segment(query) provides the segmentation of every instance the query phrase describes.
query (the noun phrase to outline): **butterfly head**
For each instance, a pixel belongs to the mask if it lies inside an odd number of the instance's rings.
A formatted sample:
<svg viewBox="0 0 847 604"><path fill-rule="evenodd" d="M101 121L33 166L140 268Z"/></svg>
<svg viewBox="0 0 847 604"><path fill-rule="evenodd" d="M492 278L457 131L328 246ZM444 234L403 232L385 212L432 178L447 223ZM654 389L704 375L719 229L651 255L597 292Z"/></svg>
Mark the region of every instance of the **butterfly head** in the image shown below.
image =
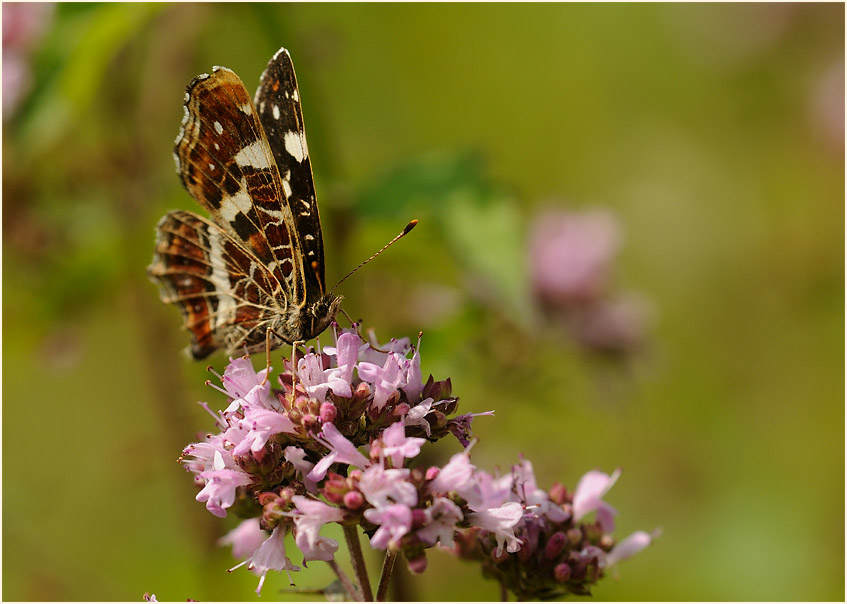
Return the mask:
<svg viewBox="0 0 847 604"><path fill-rule="evenodd" d="M304 334L309 334L303 339L310 339L321 333L333 322L343 300L343 296L335 296L330 294L324 296L312 304L304 309L302 318Z"/></svg>

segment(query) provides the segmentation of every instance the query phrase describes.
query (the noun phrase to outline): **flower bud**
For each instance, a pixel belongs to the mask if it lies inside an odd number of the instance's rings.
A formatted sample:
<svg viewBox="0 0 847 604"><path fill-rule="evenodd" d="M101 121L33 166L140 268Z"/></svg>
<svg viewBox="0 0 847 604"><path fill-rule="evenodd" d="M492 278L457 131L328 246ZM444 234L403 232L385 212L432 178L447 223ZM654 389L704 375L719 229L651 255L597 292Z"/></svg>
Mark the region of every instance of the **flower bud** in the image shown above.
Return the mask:
<svg viewBox="0 0 847 604"><path fill-rule="evenodd" d="M577 546L582 540L582 531L578 528L573 528L568 530L567 534L568 540L571 546Z"/></svg>
<svg viewBox="0 0 847 604"><path fill-rule="evenodd" d="M425 553L422 551L419 556L412 558L407 560L409 570L414 574L421 574L426 570L427 566L427 559Z"/></svg>
<svg viewBox="0 0 847 604"><path fill-rule="evenodd" d="M320 418L322 423L332 423L337 415L337 409L334 404L329 402L326 402L320 405Z"/></svg>
<svg viewBox="0 0 847 604"><path fill-rule="evenodd" d="M545 547L544 553L545 559L552 560L559 556L568 540L567 535L563 532L560 531L553 534L549 539Z"/></svg>
<svg viewBox="0 0 847 604"><path fill-rule="evenodd" d="M555 567L553 572L555 580L561 583L565 583L570 579L571 575L571 569L569 565L565 563L561 563Z"/></svg>
<svg viewBox="0 0 847 604"><path fill-rule="evenodd" d="M348 491L343 498L343 502L346 507L351 510L358 510L363 505L364 501L364 497L360 492L356 491Z"/></svg>
<svg viewBox="0 0 847 604"><path fill-rule="evenodd" d="M549 496L550 500L554 502L558 505L562 505L567 501L568 497L567 488L562 484L556 481L551 487L549 491Z"/></svg>
<svg viewBox="0 0 847 604"><path fill-rule="evenodd" d="M427 469L425 479L429 481L433 480L438 476L441 470L436 466L432 466Z"/></svg>

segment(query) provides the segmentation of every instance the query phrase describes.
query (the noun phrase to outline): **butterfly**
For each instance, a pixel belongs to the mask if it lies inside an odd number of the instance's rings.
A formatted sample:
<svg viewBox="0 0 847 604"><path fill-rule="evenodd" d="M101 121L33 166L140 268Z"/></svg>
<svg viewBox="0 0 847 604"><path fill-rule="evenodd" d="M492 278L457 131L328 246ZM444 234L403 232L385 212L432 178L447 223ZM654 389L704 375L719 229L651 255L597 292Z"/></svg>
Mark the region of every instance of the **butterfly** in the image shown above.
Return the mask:
<svg viewBox="0 0 847 604"><path fill-rule="evenodd" d="M171 211L158 222L154 258L147 273L159 286L162 301L178 306L191 337L190 352L195 359L201 359L222 348L231 353L243 349L249 353L287 343L305 342L317 336L333 322L343 297L326 293L322 232L295 73L289 52L283 48L274 55L262 75L254 101L235 72L221 66L190 81L185 96L185 114L174 152L179 177L191 196L210 213L212 221L190 211Z"/></svg>

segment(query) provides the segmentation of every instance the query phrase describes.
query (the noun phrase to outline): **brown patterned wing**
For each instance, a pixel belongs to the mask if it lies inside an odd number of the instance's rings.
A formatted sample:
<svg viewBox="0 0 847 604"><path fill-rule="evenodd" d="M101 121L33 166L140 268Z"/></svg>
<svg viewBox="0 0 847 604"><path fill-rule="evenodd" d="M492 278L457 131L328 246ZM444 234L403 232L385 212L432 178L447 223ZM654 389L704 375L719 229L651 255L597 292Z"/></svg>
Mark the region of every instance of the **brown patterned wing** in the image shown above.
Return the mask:
<svg viewBox="0 0 847 604"><path fill-rule="evenodd" d="M159 284L162 301L178 305L183 316L185 329L192 333L191 353L195 359L204 358L219 348L234 352L244 347L251 353L265 348L267 327L278 317L286 312L285 298L280 296L281 285L271 272L249 251L226 231L208 220L190 212L174 210L159 222L153 264L147 269L150 276Z"/></svg>
<svg viewBox="0 0 847 604"><path fill-rule="evenodd" d="M176 141L175 154L179 173L187 190L211 215L216 222L255 256L282 285L289 306L302 307L306 301L305 275L312 269L305 270L301 243L273 154L252 102L240 78L228 68L216 67L211 75L205 74L197 77L187 86L183 127Z"/></svg>
<svg viewBox="0 0 847 604"><path fill-rule="evenodd" d="M288 51L282 47L272 58L262 75L255 99L259 117L268 139L278 167L284 190L287 196L306 262L307 297L312 301L325 293L325 267L321 225L306 137L299 91L292 61Z"/></svg>

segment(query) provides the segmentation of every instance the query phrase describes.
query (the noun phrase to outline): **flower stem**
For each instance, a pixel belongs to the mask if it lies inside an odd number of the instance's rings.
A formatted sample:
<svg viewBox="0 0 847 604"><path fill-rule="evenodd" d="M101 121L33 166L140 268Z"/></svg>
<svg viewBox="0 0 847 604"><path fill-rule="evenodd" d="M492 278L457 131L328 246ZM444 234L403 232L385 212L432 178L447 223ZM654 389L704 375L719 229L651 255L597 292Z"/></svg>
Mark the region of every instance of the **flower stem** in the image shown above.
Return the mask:
<svg viewBox="0 0 847 604"><path fill-rule="evenodd" d="M381 602L385 601L393 568L398 554L395 552L387 551L384 560L376 597L376 601Z"/></svg>
<svg viewBox="0 0 847 604"><path fill-rule="evenodd" d="M361 591L362 597L364 601L373 601L373 596L362 551L359 540L357 528L354 526L343 525L343 529L349 552L350 552L351 560Z"/></svg>
<svg viewBox="0 0 847 604"><path fill-rule="evenodd" d="M363 601L361 593L340 568L334 559L327 562L328 563L338 578L342 586L352 601Z"/></svg>

